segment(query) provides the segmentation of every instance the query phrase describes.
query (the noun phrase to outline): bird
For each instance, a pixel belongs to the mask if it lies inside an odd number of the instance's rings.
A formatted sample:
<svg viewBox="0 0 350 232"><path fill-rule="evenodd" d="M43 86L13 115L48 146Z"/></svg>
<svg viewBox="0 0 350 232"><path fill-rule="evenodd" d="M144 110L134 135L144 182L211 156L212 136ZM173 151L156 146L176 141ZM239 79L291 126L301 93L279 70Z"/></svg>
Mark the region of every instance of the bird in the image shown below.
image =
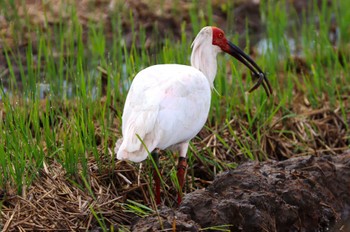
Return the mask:
<svg viewBox="0 0 350 232"><path fill-rule="evenodd" d="M190 141L200 132L207 120L210 108L211 96L217 69L217 55L222 52L229 54L249 68L253 77L258 79L254 86L248 91L251 92L262 85L268 97L272 94L272 88L265 74L255 62L237 46L227 39L223 30L214 26L206 26L199 31L192 44L191 65L173 64L157 64L146 68L137 73L132 82L126 98L122 115L122 138L116 142L115 151L118 160L128 160L134 162L141 162L145 160L150 152L158 167L158 154L160 150L168 150L179 153L179 158L177 166L177 175L180 188L178 195L177 202L180 206L182 199L182 192L187 164L187 153ZM160 191L160 177L155 167L153 174L155 185L155 200L158 206L161 202Z"/></svg>

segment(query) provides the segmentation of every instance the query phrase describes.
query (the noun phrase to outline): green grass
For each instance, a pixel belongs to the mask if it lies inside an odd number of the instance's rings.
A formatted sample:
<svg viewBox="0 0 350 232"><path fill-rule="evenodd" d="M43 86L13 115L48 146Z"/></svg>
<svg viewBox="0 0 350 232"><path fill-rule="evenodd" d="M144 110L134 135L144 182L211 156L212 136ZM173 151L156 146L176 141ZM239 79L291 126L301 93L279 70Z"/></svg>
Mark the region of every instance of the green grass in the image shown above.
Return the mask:
<svg viewBox="0 0 350 232"><path fill-rule="evenodd" d="M20 195L37 178L44 162L55 160L61 163L67 173L67 178L74 180L82 177L85 181L80 188L86 188L89 184L89 160L96 162L100 172L113 168L116 160L109 153L120 134L120 118L128 87L136 73L147 66L158 63L174 63L189 64L190 46L193 38L200 28L213 22L211 0L202 8L197 0L189 12L193 34L189 37L185 35L186 22L181 25L182 33L180 40L174 42L171 36L162 40L152 37L156 45L153 53L146 49L146 31L142 29L136 31L132 13L126 11L125 16L129 16L133 33L131 47L126 46L120 15L116 14L111 15L112 38L107 38L104 24L92 21L82 26L74 6L70 13L70 24L63 18L47 30L31 24L28 17L20 18L15 11L9 10L7 17L11 17L15 28L19 29L26 25L27 30L35 34L35 39L30 38L23 54L19 47L2 44L8 70L8 82L7 87L1 86L0 131L0 189L15 188ZM264 160L270 158L263 146L262 142L268 133L280 133L284 136L293 136L293 131L289 130L276 132L272 127L276 117L282 120L298 117L291 109L295 91L302 93L310 103L312 109L322 108L326 99L332 110L338 108L345 123L348 122L349 110L343 96L350 94L349 57L350 30L348 24L350 20L350 1L339 1L337 6L328 7L325 2L319 7L315 4L310 15L292 23L286 10L285 1L262 1L260 12L266 26L266 38L271 44L265 54L256 56L255 60L266 72L274 90L274 98L267 99L262 88L248 95L245 93L253 84L249 73L245 67L227 55L218 57L218 71L214 86L219 94L213 92L211 109L206 127L209 132L215 135L217 142L233 156L236 150L230 146L232 139L243 157L255 160ZM198 138L189 151L189 163L201 162L212 176L216 173L236 166L235 159L222 160L209 148L199 149L200 142ZM305 62L310 68L310 72L300 74L294 69L288 68L288 60L293 57L287 35L299 42ZM332 16L337 21L340 33L336 51L327 37ZM136 214L147 215L151 212L149 208L130 200L125 207ZM97 69L98 65L106 70L109 76L104 101L99 100L102 96L101 74ZM40 82L50 85L44 100L40 97ZM227 17L232 18L233 5L222 4L222 9L226 12L230 12ZM14 9L10 0L0 4L2 9ZM166 180L175 179L176 175L173 170L162 177ZM91 210L101 225L106 226L98 213ZM226 34L233 42L238 43L238 35ZM306 21L317 16L319 25ZM177 159L171 158L168 167L174 167ZM233 121L242 120L246 122L235 127ZM340 51L345 63L341 63L337 51ZM190 167L188 174L194 178L194 172ZM14 41L21 35L14 31ZM247 33L246 42L250 41ZM222 28L229 32L230 28ZM117 109L115 113L110 107ZM247 77L242 79L244 73Z"/></svg>

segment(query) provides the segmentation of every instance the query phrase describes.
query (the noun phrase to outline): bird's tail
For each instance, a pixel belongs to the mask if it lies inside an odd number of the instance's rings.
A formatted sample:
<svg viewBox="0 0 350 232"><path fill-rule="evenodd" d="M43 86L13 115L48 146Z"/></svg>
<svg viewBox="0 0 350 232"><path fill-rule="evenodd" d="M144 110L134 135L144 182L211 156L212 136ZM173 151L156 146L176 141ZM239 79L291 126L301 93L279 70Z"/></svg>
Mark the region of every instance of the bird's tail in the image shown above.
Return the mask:
<svg viewBox="0 0 350 232"><path fill-rule="evenodd" d="M135 162L140 162L146 159L148 155L148 154L146 150L140 142L140 146L141 145L138 150L130 151L127 146L127 142L124 141L122 137L121 139L118 139L115 145L115 149L114 150L118 160L129 160Z"/></svg>
<svg viewBox="0 0 350 232"><path fill-rule="evenodd" d="M140 162L146 159L148 155L147 149L151 152L155 148L156 144L156 139L154 133L149 133L153 130L155 123L157 114L152 113L153 112L144 112L135 116L135 117L129 119L128 123L126 123L127 126L123 127L123 139L120 139L117 141L115 150L118 159L125 160L130 160L134 162ZM145 145L147 148L146 150Z"/></svg>

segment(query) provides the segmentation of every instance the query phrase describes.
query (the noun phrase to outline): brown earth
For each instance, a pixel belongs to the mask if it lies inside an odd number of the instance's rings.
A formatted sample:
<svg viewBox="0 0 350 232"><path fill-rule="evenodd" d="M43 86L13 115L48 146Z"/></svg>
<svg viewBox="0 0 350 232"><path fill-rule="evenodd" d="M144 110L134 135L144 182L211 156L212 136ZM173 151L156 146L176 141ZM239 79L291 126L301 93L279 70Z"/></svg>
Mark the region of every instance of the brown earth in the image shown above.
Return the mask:
<svg viewBox="0 0 350 232"><path fill-rule="evenodd" d="M198 231L202 228L227 225L222 227L234 231L254 232L263 231L269 232L280 231L331 231L350 231L350 151L344 154L336 156L326 155L319 157L309 156L294 158L285 161L247 162L233 170L222 173L215 178L214 182L205 189L200 189L186 195L179 209L175 210L164 207L159 210L159 214L138 220L132 227L132 231L164 231L168 229L176 229L176 231Z"/></svg>

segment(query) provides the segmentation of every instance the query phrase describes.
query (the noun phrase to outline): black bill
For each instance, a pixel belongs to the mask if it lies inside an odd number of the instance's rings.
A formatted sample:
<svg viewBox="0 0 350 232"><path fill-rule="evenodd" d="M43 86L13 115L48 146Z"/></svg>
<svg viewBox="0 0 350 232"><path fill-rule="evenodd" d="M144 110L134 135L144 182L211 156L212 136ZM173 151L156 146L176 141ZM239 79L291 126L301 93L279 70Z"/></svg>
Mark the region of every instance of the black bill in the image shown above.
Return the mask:
<svg viewBox="0 0 350 232"><path fill-rule="evenodd" d="M257 64L246 54L238 47L232 43L228 41L228 44L230 48L230 55L231 55L241 62L246 66L252 71L253 77L257 79L257 81L253 87L249 90L249 93L253 91L259 87L261 84L263 87L268 97L272 94L272 89L270 84L266 76Z"/></svg>

